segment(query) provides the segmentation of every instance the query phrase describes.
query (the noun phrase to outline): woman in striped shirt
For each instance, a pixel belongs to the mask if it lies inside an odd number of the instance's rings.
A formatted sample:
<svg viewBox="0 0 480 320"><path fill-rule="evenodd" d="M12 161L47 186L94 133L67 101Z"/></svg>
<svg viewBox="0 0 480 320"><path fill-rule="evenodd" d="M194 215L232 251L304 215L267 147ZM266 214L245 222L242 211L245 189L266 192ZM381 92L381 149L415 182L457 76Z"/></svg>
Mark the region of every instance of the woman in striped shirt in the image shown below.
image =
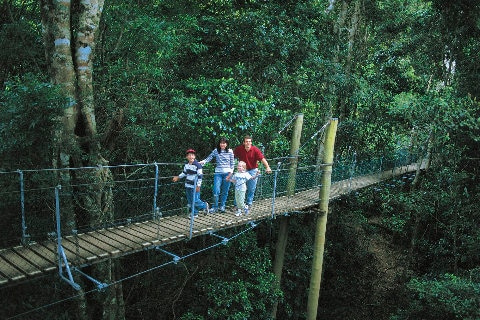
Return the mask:
<svg viewBox="0 0 480 320"><path fill-rule="evenodd" d="M233 150L228 148L228 141L225 137L221 137L218 142L217 147L211 152L209 156L199 163L203 165L215 159L216 163L214 176L213 195L214 199L211 212L215 212L219 211L224 212L227 198L230 186L230 182L226 181L228 174L232 173L234 168L234 157ZM220 201L220 207L218 206Z"/></svg>

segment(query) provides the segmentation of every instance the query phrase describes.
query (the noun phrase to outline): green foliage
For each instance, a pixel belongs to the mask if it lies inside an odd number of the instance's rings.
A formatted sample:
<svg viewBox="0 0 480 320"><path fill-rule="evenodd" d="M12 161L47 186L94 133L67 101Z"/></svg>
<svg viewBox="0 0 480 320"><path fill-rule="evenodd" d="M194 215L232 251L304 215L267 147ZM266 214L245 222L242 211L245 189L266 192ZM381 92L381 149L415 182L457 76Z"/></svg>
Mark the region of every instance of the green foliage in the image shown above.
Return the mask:
<svg viewBox="0 0 480 320"><path fill-rule="evenodd" d="M204 3L185 1L184 5L163 1L152 6L135 7L114 2L107 6L104 15L105 32L102 38L101 63L97 67L96 79L99 123L105 123L104 131L108 130L109 120L120 109L124 114L124 127L115 140L122 141L108 158L137 159L141 155L149 159L159 159L158 151L174 137L180 143L179 148L194 146L203 153L210 149L218 135L229 135L233 143L240 141L243 134L252 134L256 142L266 147L271 144L271 153L283 155L287 153L288 147L272 138L281 123L304 107L298 102L305 101L307 114L316 123L324 120L325 116L315 99L324 99L325 84L312 92L311 88L333 73L331 61L309 54L309 50L318 51L322 46L316 28L320 27L321 11L312 11L304 4L299 4L294 12L282 11L280 7L263 5L239 6L231 2L221 2L213 7ZM176 153L164 148L160 159L174 158ZM305 130L306 135L314 133L316 126L308 126ZM310 31L305 35L300 31L306 27ZM309 67L299 66L304 59ZM291 74L298 64L300 70ZM252 37L252 29L257 36Z"/></svg>
<svg viewBox="0 0 480 320"><path fill-rule="evenodd" d="M256 97L253 88L248 85L242 85L232 78L208 79L202 77L198 79L189 79L185 84L185 89L174 93L170 105L179 110L183 110L174 119L177 123L172 123L172 127L184 126L187 131L203 137L213 137L215 142L218 136L224 135L237 137L231 143L242 143L242 135L249 134L257 141L269 141L269 133L275 132L280 125L277 121L286 113L276 109L271 99L260 99Z"/></svg>
<svg viewBox="0 0 480 320"><path fill-rule="evenodd" d="M401 311L395 316L391 317L392 320L411 319L453 319L472 320L480 318L480 282L470 279L452 274L444 274L437 277L426 276L421 278L415 278L410 281L407 286L412 297L410 304L406 309ZM478 274L479 270L478 268L471 271Z"/></svg>
<svg viewBox="0 0 480 320"><path fill-rule="evenodd" d="M204 266L196 285L200 298L191 309L204 309L208 319L269 319L273 300L281 294L273 289L275 277L271 271L272 267L268 250L257 247L256 238L252 233L247 233L228 243L224 249L220 249L212 256ZM192 319L185 316L181 319Z"/></svg>
<svg viewBox="0 0 480 320"><path fill-rule="evenodd" d="M39 6L37 1L33 0L25 1L9 1L3 2L0 11L0 42L2 45L0 52L0 86L3 90L6 81L10 81L11 77L22 75L29 72L38 73L44 72L46 68L42 38L42 33L39 15Z"/></svg>
<svg viewBox="0 0 480 320"><path fill-rule="evenodd" d="M66 100L61 96L58 88L47 82L43 82L41 78L32 74L27 74L10 82L6 83L5 90L0 92L0 139L2 143L0 147L0 154L4 162L0 165L16 168L41 167L47 167L51 165L50 161L54 145L54 131L60 127L59 119L66 104Z"/></svg>

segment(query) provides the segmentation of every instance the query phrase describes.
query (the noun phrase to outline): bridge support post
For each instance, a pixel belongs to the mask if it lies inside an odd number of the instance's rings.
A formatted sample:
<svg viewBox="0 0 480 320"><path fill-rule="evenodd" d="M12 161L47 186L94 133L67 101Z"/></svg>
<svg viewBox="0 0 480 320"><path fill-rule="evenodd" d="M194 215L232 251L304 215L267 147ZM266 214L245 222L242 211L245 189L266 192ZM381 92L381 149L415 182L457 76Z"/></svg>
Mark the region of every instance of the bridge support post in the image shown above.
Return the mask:
<svg viewBox="0 0 480 320"><path fill-rule="evenodd" d="M331 183L332 167L334 151L334 146L337 127L338 123L338 119L331 119L326 129L325 142L325 149L323 159L323 164L322 187L320 191L320 197L319 212L317 217L312 267L307 305L307 320L314 320L317 318L318 302L320 293L320 289L325 241L329 199Z"/></svg>
<svg viewBox="0 0 480 320"><path fill-rule="evenodd" d="M153 220L156 220L157 216L158 211L159 213L159 209L157 206L158 185L158 181L159 173L158 164L156 162L154 163L155 167L155 177L154 188L153 207Z"/></svg>
<svg viewBox="0 0 480 320"><path fill-rule="evenodd" d="M290 150L290 159L289 178L287 184L287 196L293 196L295 193L295 187L298 159L303 122L303 114L299 114L296 119ZM288 215L281 218L276 246L275 260L273 266L273 271L276 277L275 289L280 291L281 281L285 256L285 252L288 238L289 218ZM278 306L278 301L275 301L272 308L272 319L276 319L276 317Z"/></svg>
<svg viewBox="0 0 480 320"><path fill-rule="evenodd" d="M22 171L20 170L16 170L19 174L20 184L20 195L21 207L22 227L22 239L21 241L22 245L28 245L30 237L26 232L27 228L26 222L25 211L25 203L24 182L24 176Z"/></svg>
<svg viewBox="0 0 480 320"><path fill-rule="evenodd" d="M59 190L61 189L61 185L55 186L55 203L56 207L55 208L56 218L57 240L57 244L58 264L59 274L60 278L68 283L76 290L80 290L80 286L74 281L66 255L64 249L62 245L61 226L60 207ZM62 264L64 264L65 268L68 278L64 276Z"/></svg>

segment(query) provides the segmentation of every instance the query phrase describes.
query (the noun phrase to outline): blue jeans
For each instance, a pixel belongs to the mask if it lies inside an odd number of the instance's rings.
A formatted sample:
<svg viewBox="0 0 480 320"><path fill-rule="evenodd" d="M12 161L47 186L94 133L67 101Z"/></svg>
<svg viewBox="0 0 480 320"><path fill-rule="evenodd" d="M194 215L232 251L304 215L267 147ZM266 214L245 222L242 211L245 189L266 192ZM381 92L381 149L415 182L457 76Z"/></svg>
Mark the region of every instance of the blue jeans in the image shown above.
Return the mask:
<svg viewBox="0 0 480 320"><path fill-rule="evenodd" d="M193 206L194 210L194 214L198 214L198 210L202 210L206 208L206 203L201 200L200 197L200 192L196 192L194 188L185 188L189 211L190 213L192 209Z"/></svg>
<svg viewBox="0 0 480 320"><path fill-rule="evenodd" d="M247 186L246 203L248 206L252 205L255 192L258 179L257 172L258 172L258 168L257 168L246 171L253 177L256 176L255 178L247 180L246 185ZM234 206L238 206L235 200L234 202Z"/></svg>
<svg viewBox="0 0 480 320"><path fill-rule="evenodd" d="M257 172L258 172L258 168L253 169L247 171L252 177L256 176L255 178L246 181L247 191L246 204L250 206L253 202L253 200L255 192L258 179Z"/></svg>
<svg viewBox="0 0 480 320"><path fill-rule="evenodd" d="M231 182L226 181L226 177L228 176L228 173L215 173L214 175L213 194L214 200L212 208L214 209L218 209L218 203L220 199L220 205L221 207L225 207Z"/></svg>

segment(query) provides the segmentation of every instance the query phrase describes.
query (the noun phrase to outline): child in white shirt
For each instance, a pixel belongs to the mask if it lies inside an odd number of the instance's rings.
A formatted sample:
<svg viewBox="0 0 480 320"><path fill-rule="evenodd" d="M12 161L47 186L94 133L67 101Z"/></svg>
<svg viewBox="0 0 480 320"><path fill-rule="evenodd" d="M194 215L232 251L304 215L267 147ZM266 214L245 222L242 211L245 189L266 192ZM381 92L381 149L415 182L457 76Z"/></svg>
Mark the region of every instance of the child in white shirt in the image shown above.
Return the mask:
<svg viewBox="0 0 480 320"><path fill-rule="evenodd" d="M238 216L242 215L242 209L243 207L246 216L249 212L249 207L245 203L245 197L247 189L246 182L251 179L256 178L256 177L249 174L246 170L246 163L243 161L239 161L237 165L237 171L231 178L231 173L227 176L226 180L231 182L235 184L235 199L237 206L237 211L235 215Z"/></svg>

